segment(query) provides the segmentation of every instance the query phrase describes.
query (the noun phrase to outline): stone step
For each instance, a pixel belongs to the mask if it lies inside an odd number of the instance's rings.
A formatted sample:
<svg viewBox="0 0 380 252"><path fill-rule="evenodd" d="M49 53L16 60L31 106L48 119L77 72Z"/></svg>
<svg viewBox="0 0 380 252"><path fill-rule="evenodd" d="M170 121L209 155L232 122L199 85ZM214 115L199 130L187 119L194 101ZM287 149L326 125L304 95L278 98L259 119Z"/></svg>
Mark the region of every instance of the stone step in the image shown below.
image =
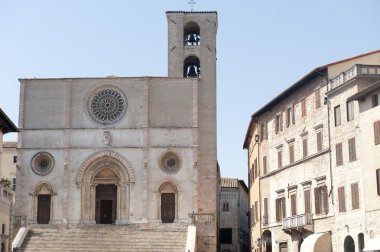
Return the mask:
<svg viewBox="0 0 380 252"><path fill-rule="evenodd" d="M185 250L187 234L187 224L181 224L176 223L172 224L142 224L120 225L29 225L30 231L23 244L22 251L28 252L37 251L49 251L53 252L58 251L87 251L91 252L98 251L120 251L147 252L151 251L164 252L176 252Z"/></svg>

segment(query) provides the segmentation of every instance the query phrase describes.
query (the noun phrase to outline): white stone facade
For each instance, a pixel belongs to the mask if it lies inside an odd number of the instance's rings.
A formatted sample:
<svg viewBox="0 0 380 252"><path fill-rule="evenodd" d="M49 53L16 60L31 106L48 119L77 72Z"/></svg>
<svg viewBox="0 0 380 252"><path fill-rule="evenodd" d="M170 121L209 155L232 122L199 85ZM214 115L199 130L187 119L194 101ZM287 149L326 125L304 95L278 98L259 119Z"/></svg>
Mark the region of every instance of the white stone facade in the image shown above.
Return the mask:
<svg viewBox="0 0 380 252"><path fill-rule="evenodd" d="M189 213L208 215L207 220L212 220L207 229L197 230L200 247L205 251L216 251L217 170L216 155L216 60L215 52L217 21L216 12L168 12L169 38L169 77L128 77L21 79L19 124L20 130L18 146L20 167L17 172L17 195L15 216L27 216L28 222L39 223L43 195L48 195L44 209L49 209L48 223L94 224L102 221L102 204L109 204L108 219L112 214L112 223L121 224L155 222L189 222ZM197 78L184 78L185 65L188 55L196 56L202 66L202 75ZM202 35L200 45L184 45L184 33L188 24L199 29Z"/></svg>

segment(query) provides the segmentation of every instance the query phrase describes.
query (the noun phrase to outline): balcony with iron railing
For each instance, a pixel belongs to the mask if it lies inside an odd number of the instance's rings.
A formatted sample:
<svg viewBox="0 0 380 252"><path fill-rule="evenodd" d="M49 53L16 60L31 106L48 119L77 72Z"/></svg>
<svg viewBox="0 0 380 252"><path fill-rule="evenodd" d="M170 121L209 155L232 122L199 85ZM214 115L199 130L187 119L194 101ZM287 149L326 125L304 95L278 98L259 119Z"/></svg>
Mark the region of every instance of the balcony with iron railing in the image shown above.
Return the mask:
<svg viewBox="0 0 380 252"><path fill-rule="evenodd" d="M314 224L313 223L312 213L308 213L306 214L296 215L294 216L283 218L282 223L282 229L286 232L302 232L307 230L308 231L313 231Z"/></svg>
<svg viewBox="0 0 380 252"><path fill-rule="evenodd" d="M329 80L328 87L328 91L330 91L342 85L352 79L359 76L374 77L380 77L380 65L364 65L359 64L355 65L349 69L341 73L337 76Z"/></svg>

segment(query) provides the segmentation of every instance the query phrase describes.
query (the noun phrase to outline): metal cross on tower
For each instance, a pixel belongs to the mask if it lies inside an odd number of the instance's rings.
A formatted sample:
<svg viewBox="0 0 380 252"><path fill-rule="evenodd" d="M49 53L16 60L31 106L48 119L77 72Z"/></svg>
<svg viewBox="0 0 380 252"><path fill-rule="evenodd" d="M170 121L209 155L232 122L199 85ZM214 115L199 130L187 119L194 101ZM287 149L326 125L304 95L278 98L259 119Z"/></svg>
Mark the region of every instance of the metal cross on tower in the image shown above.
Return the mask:
<svg viewBox="0 0 380 252"><path fill-rule="evenodd" d="M188 2L191 6L191 11L193 11L193 7L195 3L196 4L197 3L193 0L191 0Z"/></svg>

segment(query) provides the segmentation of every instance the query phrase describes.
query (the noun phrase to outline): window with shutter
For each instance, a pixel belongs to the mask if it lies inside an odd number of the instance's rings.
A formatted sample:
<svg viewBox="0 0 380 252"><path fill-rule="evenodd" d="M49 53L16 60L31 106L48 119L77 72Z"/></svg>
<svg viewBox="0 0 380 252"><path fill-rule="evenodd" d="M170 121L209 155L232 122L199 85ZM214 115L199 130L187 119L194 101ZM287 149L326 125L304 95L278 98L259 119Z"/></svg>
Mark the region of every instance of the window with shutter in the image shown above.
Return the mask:
<svg viewBox="0 0 380 252"><path fill-rule="evenodd" d="M359 200L359 196L358 183L353 183L352 185L351 183L351 188L352 204L352 209L359 209L360 207Z"/></svg>
<svg viewBox="0 0 380 252"><path fill-rule="evenodd" d="M372 96L372 108L373 108L377 106L378 106L378 98L377 94L373 95Z"/></svg>
<svg viewBox="0 0 380 252"><path fill-rule="evenodd" d="M289 162L290 164L294 163L294 144L290 144L292 145L289 145Z"/></svg>
<svg viewBox="0 0 380 252"><path fill-rule="evenodd" d="M263 223L264 224L268 224L268 198L264 198L263 208L264 208Z"/></svg>
<svg viewBox="0 0 380 252"><path fill-rule="evenodd" d="M380 144L380 121L376 121L375 123L374 121L374 135L375 145Z"/></svg>
<svg viewBox="0 0 380 252"><path fill-rule="evenodd" d="M276 199L275 201L276 211L276 222L279 222L281 220L280 213L280 199Z"/></svg>
<svg viewBox="0 0 380 252"><path fill-rule="evenodd" d="M296 202L297 204L296 199L296 194L292 194L291 197L291 212L292 216L298 215L297 214L297 207Z"/></svg>
<svg viewBox="0 0 380 252"><path fill-rule="evenodd" d="M342 148L342 143L338 143L337 145L336 143L336 166L344 165L343 164Z"/></svg>
<svg viewBox="0 0 380 252"><path fill-rule="evenodd" d="M282 150L278 150L278 168L281 168L282 166Z"/></svg>
<svg viewBox="0 0 380 252"><path fill-rule="evenodd" d="M263 174L264 176L267 172L267 158L265 155L263 158Z"/></svg>
<svg viewBox="0 0 380 252"><path fill-rule="evenodd" d="M301 100L301 113L302 117L305 117L306 115L306 99L305 98Z"/></svg>
<svg viewBox="0 0 380 252"><path fill-rule="evenodd" d="M281 111L280 116L280 131L283 131L283 114Z"/></svg>
<svg viewBox="0 0 380 252"><path fill-rule="evenodd" d="M280 115L276 115L275 120L275 133L278 134L280 127Z"/></svg>
<svg viewBox="0 0 380 252"><path fill-rule="evenodd" d="M334 112L335 126L339 126L341 123L341 116L340 111L340 107L339 105L335 107L334 108Z"/></svg>
<svg viewBox="0 0 380 252"><path fill-rule="evenodd" d="M319 109L321 106L320 89L317 89L315 92L315 105L316 109Z"/></svg>
<svg viewBox="0 0 380 252"><path fill-rule="evenodd" d="M285 197L281 198L281 203L282 207L281 211L282 209L282 218L285 218L286 216L286 209L285 198L283 198Z"/></svg>
<svg viewBox="0 0 380 252"><path fill-rule="evenodd" d="M328 199L328 195L327 186L322 186L321 188L321 192L322 202L323 206L321 210L322 210L322 213L327 214L329 211Z"/></svg>
<svg viewBox="0 0 380 252"><path fill-rule="evenodd" d="M265 139L268 139L268 122L265 122Z"/></svg>
<svg viewBox="0 0 380 252"><path fill-rule="evenodd" d="M351 162L356 160L356 149L355 138L352 138L348 140L349 150L349 161Z"/></svg>
<svg viewBox="0 0 380 252"><path fill-rule="evenodd" d="M305 190L304 192L305 208L305 212L306 214L311 213L310 200L310 190Z"/></svg>
<svg viewBox="0 0 380 252"><path fill-rule="evenodd" d="M254 205L252 205L250 209L251 211L250 210L250 215L252 226L255 226L255 214Z"/></svg>
<svg viewBox="0 0 380 252"><path fill-rule="evenodd" d="M380 169L377 169L376 172L377 189L377 193L380 197Z"/></svg>
<svg viewBox="0 0 380 252"><path fill-rule="evenodd" d="M323 141L322 143L323 140L322 135L322 131L318 131L320 132L317 132L317 150L318 152L322 151L322 145Z"/></svg>
<svg viewBox="0 0 380 252"><path fill-rule="evenodd" d="M345 195L344 186L338 188L338 194L339 208L339 212L346 212Z"/></svg>
<svg viewBox="0 0 380 252"><path fill-rule="evenodd" d="M308 155L307 142L307 138L305 138L302 140L303 144L303 158L306 158Z"/></svg>
<svg viewBox="0 0 380 252"><path fill-rule="evenodd" d="M354 119L354 101L351 101L347 102L347 121L350 121Z"/></svg>
<svg viewBox="0 0 380 252"><path fill-rule="evenodd" d="M258 203L259 202L255 201L255 220L258 221Z"/></svg>
<svg viewBox="0 0 380 252"><path fill-rule="evenodd" d="M255 179L259 176L258 171L257 158L254 159L255 173Z"/></svg>
<svg viewBox="0 0 380 252"><path fill-rule="evenodd" d="M319 188L314 188L314 192L315 206L315 213L318 214L316 215L321 214L320 201L320 195Z"/></svg>
<svg viewBox="0 0 380 252"><path fill-rule="evenodd" d="M289 107L287 108L286 117L286 127L288 128L290 126L291 122L291 107Z"/></svg>
<svg viewBox="0 0 380 252"><path fill-rule="evenodd" d="M292 124L295 124L295 107L293 103L292 108Z"/></svg>

